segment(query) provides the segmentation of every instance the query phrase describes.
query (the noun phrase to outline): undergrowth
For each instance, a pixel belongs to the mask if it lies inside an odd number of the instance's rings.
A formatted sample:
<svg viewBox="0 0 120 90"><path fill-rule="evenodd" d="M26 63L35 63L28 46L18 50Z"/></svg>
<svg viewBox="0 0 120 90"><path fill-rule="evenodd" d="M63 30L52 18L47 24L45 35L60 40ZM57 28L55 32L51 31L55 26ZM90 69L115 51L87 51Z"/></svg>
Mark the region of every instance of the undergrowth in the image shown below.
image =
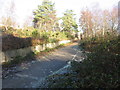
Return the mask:
<svg viewBox="0 0 120 90"><path fill-rule="evenodd" d="M79 80L80 81L76 82L76 86L81 87L88 87L105 88L116 88L120 86L120 77L119 79L120 73L120 40L120 36L118 35L119 36L115 35L117 36L98 37L90 38L89 40L85 40L81 41L80 46L84 49L82 50L87 51L91 53L86 53L87 58L82 62L78 63L79 62L74 62L72 63L73 69L73 71L77 72L77 76Z"/></svg>
<svg viewBox="0 0 120 90"><path fill-rule="evenodd" d="M71 62L71 70L74 72L62 75L57 75L52 77L53 79L48 79L52 83L50 83L47 85L51 88L58 88L56 87L65 88L116 88L120 87L120 77L119 79L120 73L120 39L120 35L107 35L109 36L95 37L90 38L86 38L82 40L81 40L79 45L81 49L82 50L86 52L85 55L86 53L87 58L80 62L74 61ZM54 77L58 78L60 79L55 79L56 78Z"/></svg>

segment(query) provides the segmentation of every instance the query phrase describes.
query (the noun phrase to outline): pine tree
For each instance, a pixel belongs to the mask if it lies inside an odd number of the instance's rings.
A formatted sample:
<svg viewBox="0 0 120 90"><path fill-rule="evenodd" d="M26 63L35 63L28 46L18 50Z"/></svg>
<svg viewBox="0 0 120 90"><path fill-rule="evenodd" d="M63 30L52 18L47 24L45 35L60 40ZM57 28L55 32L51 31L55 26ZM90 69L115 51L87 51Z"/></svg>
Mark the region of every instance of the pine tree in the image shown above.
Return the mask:
<svg viewBox="0 0 120 90"><path fill-rule="evenodd" d="M50 2L52 1L47 0L43 0L42 5L39 5L37 10L36 10L32 13L34 13L34 18L33 23L34 21L34 26L35 28L39 28L40 30L49 31L53 30L51 31L55 30L58 24L58 20L56 16L56 11L54 7L54 3Z"/></svg>
<svg viewBox="0 0 120 90"><path fill-rule="evenodd" d="M69 31L76 30L78 27L75 20L74 16L75 14L74 15L72 10L66 10L63 17L62 18L62 25L63 31Z"/></svg>

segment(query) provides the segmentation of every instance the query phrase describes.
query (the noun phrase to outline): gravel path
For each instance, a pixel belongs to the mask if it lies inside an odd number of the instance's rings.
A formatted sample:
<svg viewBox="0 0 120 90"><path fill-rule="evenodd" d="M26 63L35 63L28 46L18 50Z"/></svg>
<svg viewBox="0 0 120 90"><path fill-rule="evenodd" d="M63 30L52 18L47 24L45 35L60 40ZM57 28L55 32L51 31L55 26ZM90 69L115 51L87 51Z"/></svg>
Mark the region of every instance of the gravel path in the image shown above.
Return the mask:
<svg viewBox="0 0 120 90"><path fill-rule="evenodd" d="M39 59L34 60L30 62L24 63L19 66L16 67L16 73L13 74L8 76L8 77L2 80L2 87L5 88L35 88L39 87L42 82L45 78L46 77L53 74L55 72L59 70L65 66L66 64L67 66L67 62L71 60L75 59L76 55L78 54L77 51L78 50L77 43L74 43L70 45L62 48L60 48L57 50L48 55L46 55L42 57ZM79 54L78 56L80 56Z"/></svg>

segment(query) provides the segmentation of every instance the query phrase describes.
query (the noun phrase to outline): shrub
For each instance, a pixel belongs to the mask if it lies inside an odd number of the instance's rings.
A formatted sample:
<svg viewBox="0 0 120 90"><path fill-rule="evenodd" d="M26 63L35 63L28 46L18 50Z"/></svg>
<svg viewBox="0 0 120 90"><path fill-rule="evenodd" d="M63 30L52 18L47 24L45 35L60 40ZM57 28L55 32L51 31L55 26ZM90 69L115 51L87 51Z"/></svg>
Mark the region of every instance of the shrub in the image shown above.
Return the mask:
<svg viewBox="0 0 120 90"><path fill-rule="evenodd" d="M0 26L0 29L1 31L5 31L6 30L4 26Z"/></svg>
<svg viewBox="0 0 120 90"><path fill-rule="evenodd" d="M24 48L30 46L32 46L42 44L49 43L58 42L60 40L72 39L72 35L69 34L71 33L56 31L51 31L47 32L36 29L32 27L27 28L23 29L15 29L11 27L10 28L9 26L7 31L4 31L4 28L1 28L1 31L3 31L4 36L2 36L2 41L3 41L2 45L2 49L3 51L15 49Z"/></svg>
<svg viewBox="0 0 120 90"><path fill-rule="evenodd" d="M74 36L69 32L65 32L65 33L67 37L67 38L72 39L74 39Z"/></svg>
<svg viewBox="0 0 120 90"><path fill-rule="evenodd" d="M112 36L109 34L105 36L97 37L85 38L81 41L80 42L80 47L81 47L83 51L88 51L91 53L85 53L87 57L83 61L79 62L75 61L72 61L71 66L72 73L58 74L54 75L49 78L48 79L49 83L48 84L49 87L54 88L58 87L63 88L81 88L79 87L86 88L116 88L120 87L120 77L119 79L120 73L120 38L120 34L118 37L117 35Z"/></svg>
<svg viewBox="0 0 120 90"><path fill-rule="evenodd" d="M119 87L119 83L120 81L118 72L119 73L120 73L119 68L120 70L120 64L119 59L120 61L120 55L111 54L107 53L92 53L87 55L88 57L87 59L80 63L76 62L74 62L72 63L72 67L74 72L77 72L76 77L78 77L79 81L79 82L75 84L79 87L87 88L89 87L104 88L114 88Z"/></svg>
<svg viewBox="0 0 120 90"><path fill-rule="evenodd" d="M79 79L80 80L77 86L82 87L95 87L100 88L98 87L111 88L115 88L120 86L119 84L120 80L119 78L120 68L120 46L120 36L113 36L109 35L105 37L98 37L88 39L90 40L85 39L81 42L80 46L83 47L85 51L87 51L85 50L92 52L87 54L87 59L86 59L82 62L81 63L75 62L72 63L73 69L74 71L78 73L77 76Z"/></svg>
<svg viewBox="0 0 120 90"><path fill-rule="evenodd" d="M40 34L39 34L37 29L35 29L32 33L32 37L35 38L41 37L40 36Z"/></svg>
<svg viewBox="0 0 120 90"><path fill-rule="evenodd" d="M12 35L6 35L2 37L2 51L5 51L15 49L24 48L32 45L31 40L31 38L22 38L16 37Z"/></svg>

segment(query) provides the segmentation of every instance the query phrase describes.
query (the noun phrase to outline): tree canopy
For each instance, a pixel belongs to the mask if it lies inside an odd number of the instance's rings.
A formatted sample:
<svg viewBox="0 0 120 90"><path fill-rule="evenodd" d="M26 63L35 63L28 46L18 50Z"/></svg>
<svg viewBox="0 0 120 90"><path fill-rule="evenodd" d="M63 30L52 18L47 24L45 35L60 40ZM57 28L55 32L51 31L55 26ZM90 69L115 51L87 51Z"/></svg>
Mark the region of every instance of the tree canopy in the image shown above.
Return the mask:
<svg viewBox="0 0 120 90"><path fill-rule="evenodd" d="M62 25L61 25L63 29L63 31L77 30L78 26L77 25L74 17L75 15L72 10L66 10L63 17L61 18L62 20Z"/></svg>
<svg viewBox="0 0 120 90"><path fill-rule="evenodd" d="M118 19L117 17L118 13L116 12L118 12L116 7L115 7L111 10L99 10L96 6L96 10L95 11L93 10L88 9L88 8L81 11L80 20L79 18L80 26L81 27L82 27L83 32L87 34L85 35L94 35L92 34L96 35L94 34L99 33L103 35L108 32L112 31L116 31L117 29L118 21L117 23Z"/></svg>
<svg viewBox="0 0 120 90"><path fill-rule="evenodd" d="M39 5L37 10L36 10L32 13L34 13L34 18L33 23L34 21L34 27L37 28L41 29L42 30L48 31L49 30L53 30L53 31L57 29L58 29L59 23L58 25L58 20L56 16L56 11L54 7L54 3L50 2L52 1L47 0L43 0L42 5Z"/></svg>

